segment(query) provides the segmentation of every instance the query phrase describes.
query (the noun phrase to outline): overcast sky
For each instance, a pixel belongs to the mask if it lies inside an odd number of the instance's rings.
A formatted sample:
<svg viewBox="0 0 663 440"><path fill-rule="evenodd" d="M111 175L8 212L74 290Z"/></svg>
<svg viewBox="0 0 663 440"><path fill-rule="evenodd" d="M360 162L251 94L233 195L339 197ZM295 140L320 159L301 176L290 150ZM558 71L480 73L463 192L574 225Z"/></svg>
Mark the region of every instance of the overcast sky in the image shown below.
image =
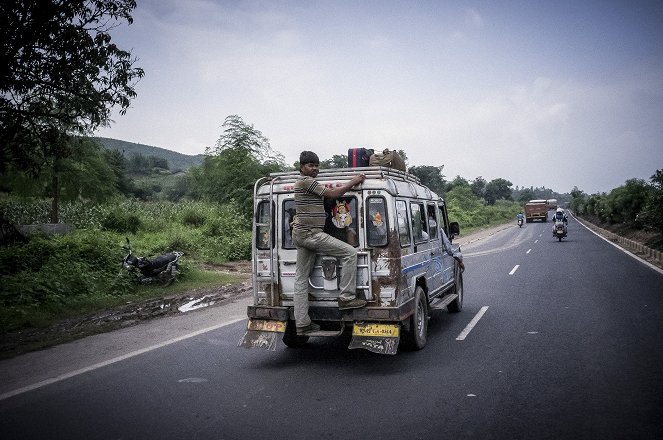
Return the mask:
<svg viewBox="0 0 663 440"><path fill-rule="evenodd" d="M567 193L575 186L587 193L609 191L631 178L646 179L663 166L663 1L542 1L530 0L514 1L288 1L138 0L133 25L116 28L112 36L120 47L132 51L147 74L136 87L138 95L125 116L116 115L111 127L98 131L96 135L165 148L187 154L200 154L219 139L225 117L236 114L268 138L273 149L282 153L289 165L296 161L302 148L317 151L322 160L346 153L349 146L405 149L409 165L444 165L443 173L449 181L458 174L468 180L504 178L519 186L542 186Z"/></svg>

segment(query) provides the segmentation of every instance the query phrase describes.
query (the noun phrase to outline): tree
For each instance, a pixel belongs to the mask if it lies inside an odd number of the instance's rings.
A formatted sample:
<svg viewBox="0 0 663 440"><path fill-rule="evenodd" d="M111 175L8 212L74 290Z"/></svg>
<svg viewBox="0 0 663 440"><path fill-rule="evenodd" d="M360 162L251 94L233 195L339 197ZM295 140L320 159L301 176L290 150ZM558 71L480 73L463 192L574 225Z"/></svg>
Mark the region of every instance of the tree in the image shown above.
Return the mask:
<svg viewBox="0 0 663 440"><path fill-rule="evenodd" d="M663 234L663 169L656 170L655 174L651 176L651 188L649 192L649 197L641 215L638 219L648 226L658 229Z"/></svg>
<svg viewBox="0 0 663 440"><path fill-rule="evenodd" d="M102 151L98 143L90 138L80 137L72 137L68 149L72 152L68 157L58 159L53 167L45 169L36 177L32 177L24 171L8 168L2 177L7 180L6 187L13 193L24 196L43 197L53 193L52 185L54 181L52 174L56 173L59 187L59 200L72 201L80 198L97 201L104 201L124 190L124 185L130 184L123 173L122 165L117 156L122 154L117 152Z"/></svg>
<svg viewBox="0 0 663 440"><path fill-rule="evenodd" d="M608 196L606 201L608 218L609 223L631 223L635 222L637 216L643 209L648 199L649 193L649 187L645 181L641 179L629 179L621 186L612 190Z"/></svg>
<svg viewBox="0 0 663 440"><path fill-rule="evenodd" d="M459 175L457 175L452 181L447 183L446 188L447 193L457 187L470 187L470 184L468 180L464 178ZM471 187L470 190L471 192Z"/></svg>
<svg viewBox="0 0 663 440"><path fill-rule="evenodd" d="M531 200L535 199L535 195L533 190L531 189L525 189L521 191L519 196L518 197L518 201L523 204L527 203L530 199Z"/></svg>
<svg viewBox="0 0 663 440"><path fill-rule="evenodd" d="M348 168L348 157L345 155L333 155L331 159L324 160L320 162L320 168L324 169L339 168ZM297 162L295 167L298 171L299 167L299 163Z"/></svg>
<svg viewBox="0 0 663 440"><path fill-rule="evenodd" d="M512 191L511 187L512 183L506 180L501 178L497 178L490 181L486 186L485 196L484 197L488 205L494 205L496 201L501 199L508 200L512 200L511 195Z"/></svg>
<svg viewBox="0 0 663 440"><path fill-rule="evenodd" d="M419 178L422 184L426 186L439 195L444 195L445 183L444 177L441 172L441 167L433 166L415 166L409 168L408 172Z"/></svg>
<svg viewBox="0 0 663 440"><path fill-rule="evenodd" d="M45 168L50 168L53 176L54 202L52 221L57 221L57 201L60 184L57 171L58 161L73 154L71 138L76 135L89 134L99 127L109 124L111 110L119 105L121 115L125 113L135 93L134 83L145 74L142 69L134 67L136 59L113 43L109 32L123 21L132 22L131 12L136 6L135 0L56 1L4 0L0 5L0 127L0 172L11 166L37 176Z"/></svg>
<svg viewBox="0 0 663 440"><path fill-rule="evenodd" d="M197 187L194 193L198 193L207 199L223 203L235 202L244 209L242 213L246 218L250 218L252 209L253 186L257 179L265 176L272 172L282 171L286 168L283 156L272 150L268 139L251 125L247 124L238 115L232 115L227 117L223 125L224 131L215 146L206 150L206 155L200 172L192 172L192 179Z"/></svg>
<svg viewBox="0 0 663 440"><path fill-rule="evenodd" d="M473 194L479 198L484 198L485 193L485 189L487 184L486 180L481 177L483 176L478 176L478 177L474 179L470 185Z"/></svg>

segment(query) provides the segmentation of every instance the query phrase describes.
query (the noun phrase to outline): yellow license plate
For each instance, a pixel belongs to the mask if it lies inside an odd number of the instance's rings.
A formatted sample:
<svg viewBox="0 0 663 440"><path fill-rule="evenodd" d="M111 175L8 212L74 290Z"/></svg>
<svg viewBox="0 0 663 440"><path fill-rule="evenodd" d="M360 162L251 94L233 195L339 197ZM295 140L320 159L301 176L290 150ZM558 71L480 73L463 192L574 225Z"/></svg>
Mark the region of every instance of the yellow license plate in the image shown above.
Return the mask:
<svg viewBox="0 0 663 440"><path fill-rule="evenodd" d="M247 329L249 330L284 333L286 328L286 323L281 321L268 320L264 320L248 319Z"/></svg>
<svg viewBox="0 0 663 440"><path fill-rule="evenodd" d="M353 329L353 336L363 336L386 337L399 337L400 327L398 324L384 324L366 323L368 324L360 323L355 323Z"/></svg>

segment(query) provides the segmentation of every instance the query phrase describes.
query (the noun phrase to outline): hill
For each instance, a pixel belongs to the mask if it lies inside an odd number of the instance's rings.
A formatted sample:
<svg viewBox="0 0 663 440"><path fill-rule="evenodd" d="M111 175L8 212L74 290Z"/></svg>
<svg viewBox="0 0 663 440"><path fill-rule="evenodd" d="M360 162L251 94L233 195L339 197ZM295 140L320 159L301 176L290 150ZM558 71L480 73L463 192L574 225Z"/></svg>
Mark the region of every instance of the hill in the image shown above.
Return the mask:
<svg viewBox="0 0 663 440"><path fill-rule="evenodd" d="M111 150L117 150L123 152L124 157L129 157L133 154L140 154L146 157L152 156L164 159L168 161L169 166L172 171L185 170L192 166L199 166L202 164L204 155L188 155L157 147L108 138L100 137L92 137L96 140L99 141L104 148Z"/></svg>

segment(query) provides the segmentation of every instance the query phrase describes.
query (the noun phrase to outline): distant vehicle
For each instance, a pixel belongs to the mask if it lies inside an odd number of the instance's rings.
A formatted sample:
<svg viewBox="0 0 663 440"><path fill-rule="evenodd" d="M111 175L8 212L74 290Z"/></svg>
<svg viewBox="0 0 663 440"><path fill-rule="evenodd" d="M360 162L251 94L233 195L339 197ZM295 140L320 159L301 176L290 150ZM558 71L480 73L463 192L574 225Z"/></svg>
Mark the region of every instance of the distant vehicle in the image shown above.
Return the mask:
<svg viewBox="0 0 663 440"><path fill-rule="evenodd" d="M546 201L549 210L556 210L558 206L558 204L557 199L547 199Z"/></svg>
<svg viewBox="0 0 663 440"><path fill-rule="evenodd" d="M546 200L531 200L526 203L524 207L526 222L529 223L535 220L540 220L547 223L548 209L548 204Z"/></svg>
<svg viewBox="0 0 663 440"><path fill-rule="evenodd" d="M460 232L458 223L449 221L445 200L425 186L413 175L390 168L371 166L349 169L332 169L320 170L317 180L330 187L342 185L358 172L365 174L366 179L359 187L334 200L328 199L324 207L329 217L324 231L358 249L357 282L359 297L369 302L361 309L339 310L338 305L340 267L336 258L322 254L318 256L309 278L309 313L311 318L323 328L320 332L311 333L310 337L339 336L346 331L353 333L349 348L361 348L384 354L396 354L400 341L412 349L422 349L426 344L429 318L432 310L445 308L450 312L461 312L463 300L463 277L457 261L445 252L442 234L446 234L450 240ZM309 336L297 335L293 316L295 268L297 250L292 240L291 222L295 213L294 188L299 172L274 173L256 182L254 194L254 214L252 254L254 303L247 310L249 320L246 332L238 344L243 347L275 349L277 335L288 347L299 347L307 343Z"/></svg>

